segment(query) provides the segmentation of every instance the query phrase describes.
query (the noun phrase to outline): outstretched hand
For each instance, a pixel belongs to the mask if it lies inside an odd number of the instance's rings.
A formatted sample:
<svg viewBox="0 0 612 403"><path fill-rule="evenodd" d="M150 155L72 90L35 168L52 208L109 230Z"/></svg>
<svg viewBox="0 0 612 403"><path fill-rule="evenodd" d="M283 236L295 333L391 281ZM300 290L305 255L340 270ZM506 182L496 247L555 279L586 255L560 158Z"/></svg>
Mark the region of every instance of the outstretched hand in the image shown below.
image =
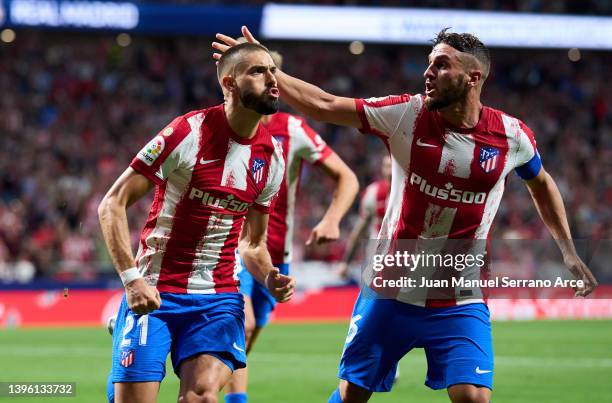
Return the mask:
<svg viewBox="0 0 612 403"><path fill-rule="evenodd" d="M224 52L230 48L238 44L238 40L226 35L220 33L216 33L216 38L219 42L216 41L212 43L212 48L218 51L218 52L213 53L213 57L215 60L219 60ZM242 34L248 43L254 43L259 44L259 40L258 42L246 26L242 26L241 30Z"/></svg>
<svg viewBox="0 0 612 403"><path fill-rule="evenodd" d="M570 258L566 258L565 263L572 275L578 280L582 280L582 286L576 287L574 289L576 297L585 297L588 295L597 287L598 283L591 271L581 259L577 256L573 256Z"/></svg>
<svg viewBox="0 0 612 403"><path fill-rule="evenodd" d="M306 243L307 246L314 244L323 244L328 242L337 240L340 234L339 223L323 219L321 222L314 227Z"/></svg>

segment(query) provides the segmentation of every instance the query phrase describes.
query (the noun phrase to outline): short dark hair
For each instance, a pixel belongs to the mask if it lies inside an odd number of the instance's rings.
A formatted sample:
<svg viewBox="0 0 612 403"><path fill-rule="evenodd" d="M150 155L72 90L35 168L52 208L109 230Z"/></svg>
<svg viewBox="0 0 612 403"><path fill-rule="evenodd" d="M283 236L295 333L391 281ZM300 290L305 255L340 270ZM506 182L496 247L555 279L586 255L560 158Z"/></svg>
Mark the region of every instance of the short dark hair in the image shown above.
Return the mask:
<svg viewBox="0 0 612 403"><path fill-rule="evenodd" d="M461 52L469 54L475 57L481 64L484 70L483 74L485 79L488 76L491 62L489 51L485 45L474 35L467 33L458 33L446 32L451 28L443 28L432 41L433 47L437 46L439 44L446 44Z"/></svg>
<svg viewBox="0 0 612 403"><path fill-rule="evenodd" d="M268 49L268 50L273 61L278 69L282 69L283 60L283 56L277 51ZM246 43L247 43L247 39L244 37L238 37L237 40L239 44Z"/></svg>
<svg viewBox="0 0 612 403"><path fill-rule="evenodd" d="M240 54L245 52L264 51L269 54L269 50L264 46L260 44L252 43L239 43L224 52L219 60L217 67L217 74L219 81L223 75L229 68L234 66L238 62L240 58Z"/></svg>

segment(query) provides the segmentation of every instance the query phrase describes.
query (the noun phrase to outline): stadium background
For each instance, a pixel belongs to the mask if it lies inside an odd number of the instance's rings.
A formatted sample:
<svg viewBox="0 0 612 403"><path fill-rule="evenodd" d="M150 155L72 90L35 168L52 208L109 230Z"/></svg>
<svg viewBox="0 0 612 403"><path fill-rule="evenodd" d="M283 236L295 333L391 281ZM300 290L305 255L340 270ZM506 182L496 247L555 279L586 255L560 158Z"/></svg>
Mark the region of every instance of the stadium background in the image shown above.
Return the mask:
<svg viewBox="0 0 612 403"><path fill-rule="evenodd" d="M129 29L80 27L44 22L44 18L14 21L14 2L4 0L0 44L0 272L0 381L77 381L78 401L103 401L105 374L110 362L110 340L101 326L117 305L120 284L108 259L98 226L96 210L101 197L143 144L176 115L222 102L209 47L215 31L237 35L240 24L248 21L257 33L263 1L244 1L237 7L222 6L220 2L181 1L159 5L175 11L204 2L217 19L199 21L198 34L179 27L169 13L151 20L160 26ZM612 87L612 56L608 49L524 47L492 47L493 71L484 88L483 103L523 119L534 131L545 166L557 181L564 198L575 238L600 240L605 257L609 257L612 234L612 109L609 98ZM357 202L343 223L341 241L323 247L303 247L310 230L323 214L333 185L320 173L306 166L296 209L295 272L301 288L295 302L282 306L251 358L254 402L323 401L335 385L335 371L357 287L336 277L334 264L342 255L347 234L357 218ZM497 357L496 401L612 401L609 383L612 373L612 304L605 299L545 301L514 299L493 301L492 311L497 319L522 319L494 324L494 338ZM336 94L359 97L421 92L428 45L339 41L272 40L261 37L267 46L284 54L285 70ZM547 1L441 0L396 2L318 1L309 4L350 6L361 5L495 11L541 14L610 16L612 4L606 1ZM379 139L362 136L355 130L309 122L357 174L362 188L377 177L384 148ZM512 174L491 237L509 239L549 239L523 184ZM423 385L424 359L418 352L402 362L403 375L396 392L372 401L445 401L445 394L429 392ZM605 284L612 284L612 265L604 257L592 265L603 295L612 295ZM150 203L149 198L131 208L129 218L135 245ZM171 401L175 397L176 379L170 374L159 401ZM539 265L522 258L516 261L517 270L536 271ZM23 2L22 6L58 4L53 1ZM143 1L132 3L142 10L155 5Z"/></svg>

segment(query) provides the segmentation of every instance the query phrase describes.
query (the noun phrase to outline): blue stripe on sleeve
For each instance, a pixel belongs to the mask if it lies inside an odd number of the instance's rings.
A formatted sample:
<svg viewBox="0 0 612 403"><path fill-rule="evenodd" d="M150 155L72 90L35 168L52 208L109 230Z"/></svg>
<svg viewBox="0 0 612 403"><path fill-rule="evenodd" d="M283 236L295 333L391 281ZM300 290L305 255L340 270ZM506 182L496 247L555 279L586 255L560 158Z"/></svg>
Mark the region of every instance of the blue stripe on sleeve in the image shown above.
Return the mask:
<svg viewBox="0 0 612 403"><path fill-rule="evenodd" d="M524 180L528 180L532 179L537 176L540 171L542 164L541 159L539 154L536 149L536 152L532 159L525 164L519 167L515 168L515 172Z"/></svg>

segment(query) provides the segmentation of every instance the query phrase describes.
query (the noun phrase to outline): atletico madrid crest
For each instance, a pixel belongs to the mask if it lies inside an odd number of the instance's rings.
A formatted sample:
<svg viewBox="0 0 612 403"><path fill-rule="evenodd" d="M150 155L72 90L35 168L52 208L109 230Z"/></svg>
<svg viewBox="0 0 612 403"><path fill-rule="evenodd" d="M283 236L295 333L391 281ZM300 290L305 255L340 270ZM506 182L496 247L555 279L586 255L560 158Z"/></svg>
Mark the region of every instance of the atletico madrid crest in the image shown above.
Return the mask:
<svg viewBox="0 0 612 403"><path fill-rule="evenodd" d="M257 158L255 158L252 163L251 172L254 179L256 183L259 183L263 178L263 168L265 165L265 161L261 159Z"/></svg>
<svg viewBox="0 0 612 403"><path fill-rule="evenodd" d="M128 367L133 364L134 360L134 350L131 350L127 351L122 351L121 354L121 359L120 364L124 367Z"/></svg>
<svg viewBox="0 0 612 403"><path fill-rule="evenodd" d="M480 151L479 159L479 163L481 167L487 174L495 170L498 162L500 153L498 149L491 147L482 147Z"/></svg>

